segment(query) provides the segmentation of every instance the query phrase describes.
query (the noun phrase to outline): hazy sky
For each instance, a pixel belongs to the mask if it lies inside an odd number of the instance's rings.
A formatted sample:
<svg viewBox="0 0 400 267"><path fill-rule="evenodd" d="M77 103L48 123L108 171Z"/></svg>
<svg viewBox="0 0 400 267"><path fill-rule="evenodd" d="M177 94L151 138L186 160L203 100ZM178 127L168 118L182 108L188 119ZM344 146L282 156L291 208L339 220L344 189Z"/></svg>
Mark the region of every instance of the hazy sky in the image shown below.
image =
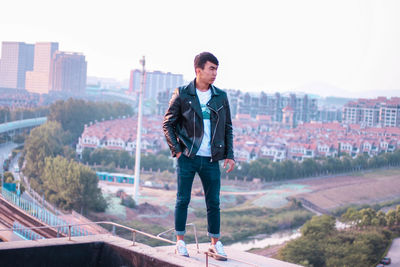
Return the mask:
<svg viewBox="0 0 400 267"><path fill-rule="evenodd" d="M193 57L201 51L211 51L221 61L216 85L225 89L231 88L247 91L263 91L269 93L291 91L301 91L325 96L329 95L358 97L362 96L371 97L379 95L400 96L400 1L394 0L367 1L342 0L285 0L265 1L205 0L201 1L181 0L106 1L70 0L66 1L48 0L17 0L0 2L0 41L21 41L32 43L43 41L59 42L59 50L82 52L88 61L88 75L115 78L121 80L129 79L130 69L140 68L139 60L146 55L147 69L182 73L187 81L194 77Z"/></svg>

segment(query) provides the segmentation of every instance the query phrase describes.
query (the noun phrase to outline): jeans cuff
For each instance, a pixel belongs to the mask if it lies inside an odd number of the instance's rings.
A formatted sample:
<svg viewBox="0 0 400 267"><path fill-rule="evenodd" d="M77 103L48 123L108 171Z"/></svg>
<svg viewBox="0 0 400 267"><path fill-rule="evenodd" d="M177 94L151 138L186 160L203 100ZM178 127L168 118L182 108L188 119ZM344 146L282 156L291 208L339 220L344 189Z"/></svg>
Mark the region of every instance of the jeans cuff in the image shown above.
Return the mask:
<svg viewBox="0 0 400 267"><path fill-rule="evenodd" d="M179 231L175 230L175 234L178 235L185 235L186 231L185 230L183 231Z"/></svg>
<svg viewBox="0 0 400 267"><path fill-rule="evenodd" d="M212 238L220 238L220 234L216 234L208 233L208 236Z"/></svg>

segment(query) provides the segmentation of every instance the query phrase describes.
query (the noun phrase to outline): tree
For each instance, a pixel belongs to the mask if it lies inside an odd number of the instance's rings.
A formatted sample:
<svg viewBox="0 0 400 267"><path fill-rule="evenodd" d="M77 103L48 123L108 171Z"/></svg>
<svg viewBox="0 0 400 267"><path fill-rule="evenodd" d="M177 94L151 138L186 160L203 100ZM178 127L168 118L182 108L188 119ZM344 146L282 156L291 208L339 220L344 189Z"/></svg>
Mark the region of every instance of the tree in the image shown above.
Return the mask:
<svg viewBox="0 0 400 267"><path fill-rule="evenodd" d="M312 159L306 159L302 162L301 167L305 176L310 176L317 173L318 169L318 167L316 161Z"/></svg>
<svg viewBox="0 0 400 267"><path fill-rule="evenodd" d="M354 167L355 165L358 170L364 169L368 167L368 155L362 154L358 155L355 159Z"/></svg>
<svg viewBox="0 0 400 267"><path fill-rule="evenodd" d="M296 172L296 167L297 167L293 160L286 160L281 163L281 167L285 170L285 177L289 179L292 179L297 177L298 175Z"/></svg>
<svg viewBox="0 0 400 267"><path fill-rule="evenodd" d="M397 205L396 208L396 214L395 212L396 216L396 225L400 225L400 205Z"/></svg>
<svg viewBox="0 0 400 267"><path fill-rule="evenodd" d="M301 232L305 237L309 237L315 239L320 239L326 236L335 232L335 224L336 222L334 217L327 215L323 215L321 216L314 216L310 221L306 222L302 228L301 227Z"/></svg>
<svg viewBox="0 0 400 267"><path fill-rule="evenodd" d="M46 122L46 123L32 130L29 136L26 141L24 149L24 157L26 161L25 167L23 171L26 176L37 180L38 184L41 184L41 174L43 170L44 166L44 161L46 157L54 157L63 154L64 148L63 148L65 140L64 139L65 135L62 129L60 124L56 122Z"/></svg>
<svg viewBox="0 0 400 267"><path fill-rule="evenodd" d="M361 215L359 211L355 210L357 209L351 207L347 209L346 213L343 214L342 217L341 217L344 222L349 223L352 225L358 225L361 219Z"/></svg>
<svg viewBox="0 0 400 267"><path fill-rule="evenodd" d="M375 219L377 220L374 220L373 224L377 226L382 226L382 227L387 225L386 216L384 212L382 211L378 211L377 215L376 213L376 217Z"/></svg>
<svg viewBox="0 0 400 267"><path fill-rule="evenodd" d="M360 223L359 225L363 227L370 226L372 225L372 221L375 217L376 219L376 211L371 208L368 208L360 210L360 214L361 218Z"/></svg>
<svg viewBox="0 0 400 267"><path fill-rule="evenodd" d="M263 166L261 162L259 160L255 160L250 163L250 168L249 175L250 177L254 177L258 178L262 177L262 170Z"/></svg>
<svg viewBox="0 0 400 267"><path fill-rule="evenodd" d="M85 163L85 164L90 162L90 158L92 157L90 157L92 150L93 149L84 148L82 154L82 162Z"/></svg>
<svg viewBox="0 0 400 267"><path fill-rule="evenodd" d="M49 121L55 121L59 122L64 130L70 132L71 136L71 141L76 141L82 133L84 129L84 125L97 120L116 118L120 116L133 114L133 110L131 106L120 102L111 103L99 102L87 102L83 100L73 99L71 98L66 101L58 101L50 106L50 113L48 117Z"/></svg>
<svg viewBox="0 0 400 267"><path fill-rule="evenodd" d="M115 151L110 150L103 148L102 148L94 150L91 154L90 152L90 157L89 164L94 165L94 164L99 165L107 165L114 161L115 164Z"/></svg>
<svg viewBox="0 0 400 267"><path fill-rule="evenodd" d="M15 179L14 178L13 174L11 172L7 171L5 171L3 177L4 175L4 182L7 183L13 183Z"/></svg>
<svg viewBox="0 0 400 267"><path fill-rule="evenodd" d="M59 207L66 210L74 209L80 211L86 212L90 210L104 211L107 205L98 186L98 179L95 173L89 168L72 160L69 160L60 156L54 158L48 157L45 160L44 172L42 177L46 198Z"/></svg>
<svg viewBox="0 0 400 267"><path fill-rule="evenodd" d="M286 246L280 250L279 255L280 259L307 266L353 266L358 267L371 266L377 262L389 244L391 233L383 228L370 228L359 231L335 231L329 230L332 226L332 218L327 217L323 218L314 217L306 223L309 227L306 229L302 228L302 232L306 232L306 234L297 239L288 242ZM331 231L328 235L324 231Z"/></svg>
<svg viewBox="0 0 400 267"><path fill-rule="evenodd" d="M396 223L396 212L393 210L389 210L386 215L387 226L390 228L394 226Z"/></svg>
<svg viewBox="0 0 400 267"><path fill-rule="evenodd" d="M325 266L325 260L323 248L319 243L319 242L310 238L298 238L293 241L288 243L279 253L279 257L280 259L294 263L302 264L304 266Z"/></svg>
<svg viewBox="0 0 400 267"><path fill-rule="evenodd" d="M132 169L134 165L134 161L132 156L126 151L118 151L117 154L118 155L117 160L117 166L119 166L121 168L128 168Z"/></svg>

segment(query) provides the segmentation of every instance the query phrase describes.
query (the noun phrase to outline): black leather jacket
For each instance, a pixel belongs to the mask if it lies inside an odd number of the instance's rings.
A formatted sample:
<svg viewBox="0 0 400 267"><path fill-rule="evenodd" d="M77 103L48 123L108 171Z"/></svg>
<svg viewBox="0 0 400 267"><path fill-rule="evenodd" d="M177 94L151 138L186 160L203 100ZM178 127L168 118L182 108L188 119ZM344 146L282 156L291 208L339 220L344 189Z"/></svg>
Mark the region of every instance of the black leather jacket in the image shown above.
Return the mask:
<svg viewBox="0 0 400 267"><path fill-rule="evenodd" d="M188 157L193 158L199 149L202 141L204 129L203 122L203 118L199 100L196 94L195 80L188 85L177 88L174 92L169 104L168 109L164 117L163 126L164 133L172 154L174 158L179 151ZM211 155L212 161L217 161L223 159L234 159L233 148L233 141L232 124L229 104L227 94L211 84L210 88L212 96L210 100L207 104L210 110L211 130Z"/></svg>

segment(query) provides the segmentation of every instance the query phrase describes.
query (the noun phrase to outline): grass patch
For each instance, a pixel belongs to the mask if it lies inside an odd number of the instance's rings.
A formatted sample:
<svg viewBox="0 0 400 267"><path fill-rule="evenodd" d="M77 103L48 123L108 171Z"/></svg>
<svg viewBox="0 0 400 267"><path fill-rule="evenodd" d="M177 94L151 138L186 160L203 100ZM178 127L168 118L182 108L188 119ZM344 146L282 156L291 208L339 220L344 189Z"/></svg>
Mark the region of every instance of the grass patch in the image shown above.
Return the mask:
<svg viewBox="0 0 400 267"><path fill-rule="evenodd" d="M270 234L279 230L291 229L299 227L312 217L312 213L302 208L295 204L291 203L289 205L283 208L276 209L253 207L241 207L228 209L221 211L221 229L222 239L225 244L230 244L246 240L250 237L260 234ZM206 229L207 229L206 212L205 210L196 210L195 214L197 218L195 222L201 242L207 242L208 240Z"/></svg>
<svg viewBox="0 0 400 267"><path fill-rule="evenodd" d="M312 217L312 213L300 207L294 203L282 208L278 209L260 208L252 206L247 207L233 208L221 211L221 231L222 241L227 245L232 243L244 241L253 236L261 234L270 234L280 230L297 228L303 224ZM193 211L197 218L193 221L189 219L188 222L194 222L196 226L198 239L199 243L209 242L209 238L207 235L207 222L205 209L200 209ZM118 221L117 223L149 233L156 235L168 229L161 225L153 223L138 221ZM164 242L137 235L136 241L152 246L164 246L169 244ZM194 244L195 240L193 229L190 225L186 228L185 242ZM122 229L116 229L117 235L126 239L132 239L132 235L129 231ZM169 234L163 235L163 237L175 241L174 232L172 230Z"/></svg>

